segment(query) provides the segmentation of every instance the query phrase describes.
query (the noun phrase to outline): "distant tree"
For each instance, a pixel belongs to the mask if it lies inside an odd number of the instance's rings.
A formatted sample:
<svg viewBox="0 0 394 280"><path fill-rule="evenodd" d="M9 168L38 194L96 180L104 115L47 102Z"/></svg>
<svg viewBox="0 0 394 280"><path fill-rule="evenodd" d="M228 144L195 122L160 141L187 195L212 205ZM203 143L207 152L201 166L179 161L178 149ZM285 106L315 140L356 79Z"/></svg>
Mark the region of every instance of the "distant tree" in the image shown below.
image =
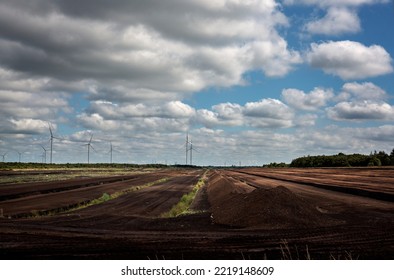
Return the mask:
<svg viewBox="0 0 394 280"><path fill-rule="evenodd" d="M355 154L347 155L343 153L340 153L336 155L326 156L327 155L311 156L306 156L294 159L289 166L292 167L351 167L377 166L394 164L394 149L390 155L390 156L383 151L378 152L376 151L369 155Z"/></svg>
<svg viewBox="0 0 394 280"><path fill-rule="evenodd" d="M381 161L381 165L386 166L390 165L391 163L390 157L387 153L383 151L379 151L376 155L377 158Z"/></svg>
<svg viewBox="0 0 394 280"><path fill-rule="evenodd" d="M373 156L370 161L369 160L368 166L380 166L382 165L380 159L378 157L374 156Z"/></svg>
<svg viewBox="0 0 394 280"><path fill-rule="evenodd" d="M289 167L289 165L283 162L279 163L274 162L269 164L263 166L263 167L270 168L282 168Z"/></svg>
<svg viewBox="0 0 394 280"><path fill-rule="evenodd" d="M390 154L390 165L394 165L394 148Z"/></svg>

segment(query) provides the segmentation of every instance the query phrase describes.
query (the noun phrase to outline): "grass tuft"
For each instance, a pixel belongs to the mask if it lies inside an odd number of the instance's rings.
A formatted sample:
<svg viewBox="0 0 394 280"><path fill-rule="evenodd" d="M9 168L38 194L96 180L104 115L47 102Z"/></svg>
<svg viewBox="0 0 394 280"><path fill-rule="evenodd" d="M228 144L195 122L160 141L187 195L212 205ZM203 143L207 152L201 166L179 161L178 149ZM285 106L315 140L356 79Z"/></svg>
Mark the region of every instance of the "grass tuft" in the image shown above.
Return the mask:
<svg viewBox="0 0 394 280"><path fill-rule="evenodd" d="M176 204L167 212L162 214L161 217L164 218L170 218L193 213L193 212L189 210L189 208L193 201L196 195L200 188L202 188L205 184L207 179L206 175L208 171L206 171L200 178L199 180L193 188L191 192L186 194L181 197L180 201Z"/></svg>

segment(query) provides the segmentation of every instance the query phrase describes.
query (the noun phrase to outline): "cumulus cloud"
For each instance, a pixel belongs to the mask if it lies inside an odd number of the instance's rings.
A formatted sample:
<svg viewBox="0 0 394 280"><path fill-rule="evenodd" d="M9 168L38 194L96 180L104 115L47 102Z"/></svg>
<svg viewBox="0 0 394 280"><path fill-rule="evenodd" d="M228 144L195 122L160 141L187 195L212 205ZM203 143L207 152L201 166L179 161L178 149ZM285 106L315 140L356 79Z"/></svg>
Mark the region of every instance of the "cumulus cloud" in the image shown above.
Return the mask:
<svg viewBox="0 0 394 280"><path fill-rule="evenodd" d="M180 101L172 101L159 105L139 103L138 104L130 103L122 103L118 104L107 101L93 101L85 112L77 116L78 122L87 128L91 129L109 131L117 131L121 130L136 131L143 133L147 131L164 131L168 132L179 131L186 131L190 124L191 119L196 115L195 109Z"/></svg>
<svg viewBox="0 0 394 280"><path fill-rule="evenodd" d="M61 112L70 113L71 109L68 103L67 97L63 94L55 93L46 93L44 92L36 93L21 91L0 90L0 101L2 105L0 107L0 116L4 119L12 117L14 119L39 119L47 121L51 120L57 113Z"/></svg>
<svg viewBox="0 0 394 280"><path fill-rule="evenodd" d="M387 121L394 120L394 107L386 102L388 95L382 88L370 82L361 83L353 82L351 83L345 83L342 88L341 92L336 96L332 96L332 101L340 102L334 106L326 108L326 111L328 118L338 121L366 121L370 120Z"/></svg>
<svg viewBox="0 0 394 280"><path fill-rule="evenodd" d="M358 100L363 100L382 101L387 99L388 98L388 94L383 89L376 85L370 82L366 82L362 83L352 82L354 83L347 83L343 85L342 90L340 97L351 98L349 99Z"/></svg>
<svg viewBox="0 0 394 280"><path fill-rule="evenodd" d="M352 33L357 33L361 31L361 22L358 13L358 8L365 5L383 4L391 2L388 0L329 0L325 1L313 0L301 0L297 1L293 0L283 0L284 5L303 5L316 6L325 11L326 13L324 17L312 20L305 24L304 28L309 34L332 35L340 35Z"/></svg>
<svg viewBox="0 0 394 280"><path fill-rule="evenodd" d="M376 45L366 46L358 42L350 41L338 41L336 42L330 41L318 44L313 43L310 50L306 55L308 63L313 67L321 69L325 72L340 77L345 80L352 79L361 79L378 76L394 72L391 64L392 60L391 56L383 47Z"/></svg>
<svg viewBox="0 0 394 280"><path fill-rule="evenodd" d="M120 127L120 123L113 120L108 120L104 119L104 117L97 113L88 114L84 113L81 114L77 116L79 123L80 123L85 127L87 128L105 131L114 131L119 129Z"/></svg>
<svg viewBox="0 0 394 280"><path fill-rule="evenodd" d="M2 133L11 134L11 133L20 134L38 134L43 133L48 131L48 123L44 121L41 120L28 118L14 119L10 118L12 119L5 119L0 126Z"/></svg>
<svg viewBox="0 0 394 280"><path fill-rule="evenodd" d="M353 120L357 121L364 120L394 120L394 107L387 103L383 102L363 101L365 102L341 102L333 107L327 109L327 113L328 117L332 119L341 121L346 120Z"/></svg>
<svg viewBox="0 0 394 280"><path fill-rule="evenodd" d="M243 109L241 105L232 103L223 103L212 106L212 110L202 109L198 110L196 117L196 122L201 124L208 128L211 128L219 126L240 126L244 124L243 113L242 111Z"/></svg>
<svg viewBox="0 0 394 280"><path fill-rule="evenodd" d="M292 121L294 114L290 108L285 104L278 100L269 98L256 102L250 102L246 103L243 110L244 114L247 118L247 123L252 126L264 128L269 128L290 127L293 125L293 121Z"/></svg>
<svg viewBox="0 0 394 280"><path fill-rule="evenodd" d="M311 127L315 125L318 118L318 115L314 114L304 114L297 116L294 121L296 127Z"/></svg>
<svg viewBox="0 0 394 280"><path fill-rule="evenodd" d="M304 91L296 89L284 89L282 92L282 97L285 102L292 107L300 110L311 111L315 111L322 107L324 107L330 99L331 100L334 96L334 92L330 89L316 88L309 93L305 93Z"/></svg>
<svg viewBox="0 0 394 280"><path fill-rule="evenodd" d="M282 76L292 69L292 65L300 63L299 53L287 49L287 44L276 30L277 26L288 24L286 18L279 10L274 0L241 2L237 1L215 1L211 3L204 1L184 1L174 0L165 2L147 1L143 3L127 2L107 3L87 0L83 5L78 1L36 1L29 5L24 5L18 1L5 1L0 6L0 50L2 65L15 71L32 75L71 81L93 80L101 87L114 87L120 84L124 85L122 92L132 95L135 90L174 92L194 92L210 86L229 86L243 84L242 76L245 71L260 69L269 76ZM106 98L111 101L111 95L107 94Z"/></svg>
<svg viewBox="0 0 394 280"><path fill-rule="evenodd" d="M355 136L359 139L364 141L367 140L372 141L383 142L392 143L394 140L394 126L392 125L385 125L377 127L359 128L351 129Z"/></svg>
<svg viewBox="0 0 394 280"><path fill-rule="evenodd" d="M123 103L119 104L106 101L93 101L87 111L88 113L92 114L96 113L106 118L106 119L115 120L119 119L120 120L127 118L146 118L144 117L173 118L175 119L180 118L189 118L195 115L195 109L180 101L173 101L167 102L161 105L155 105L140 103L136 104L132 103Z"/></svg>
<svg viewBox="0 0 394 280"><path fill-rule="evenodd" d="M135 130L146 127L165 129L187 129L196 112L181 101L199 91L211 87L230 87L236 85L245 85L244 74L250 71L262 71L266 76L273 77L284 76L302 61L299 53L290 48L278 29L289 26L288 18L280 11L280 5L274 0L239 1L235 0L217 1L183 1L179 0L159 1L116 1L112 2L88 0L83 2L72 0L63 1L35 0L27 2L16 0L8 0L0 2L0 97L2 104L0 115L16 120L29 119L57 122L71 111L69 102L75 102L72 96L78 94L85 104L91 103L88 109L80 108L76 111L77 124L88 129L116 130L122 128ZM224 111L230 109L217 107L220 121L228 119L228 124L239 124L238 120L229 120ZM140 117L140 125L126 123L126 118ZM67 115L68 122L73 124L75 116Z"/></svg>
<svg viewBox="0 0 394 280"><path fill-rule="evenodd" d="M340 8L335 7L328 9L327 14L323 18L307 23L305 27L306 31L312 34L335 35L339 35L349 33L358 33L361 29L361 25L360 20L355 11L350 10L347 8Z"/></svg>
<svg viewBox="0 0 394 280"><path fill-rule="evenodd" d="M93 101L88 109L84 113L77 115L77 120L86 127L90 129L100 129L108 131L122 129L144 131L167 130L167 132L185 131L189 129L192 125L203 126L207 128L226 127L245 126L264 128L283 128L293 126L293 122L294 112L286 105L280 101L275 99L263 99L256 102L248 102L244 106L234 103L222 103L212 106L211 110L205 109L196 109L180 101L175 101L167 102L161 105L124 103L119 104L106 101ZM305 123L312 123L306 119Z"/></svg>
<svg viewBox="0 0 394 280"><path fill-rule="evenodd" d="M238 104L226 103L220 104L213 106L211 110L204 109L198 110L196 118L197 122L202 124L209 128L220 126L243 126L241 125L260 128L285 128L293 126L293 121L294 113L287 105L276 99L263 99L256 102L249 102L242 106Z"/></svg>
<svg viewBox="0 0 394 280"><path fill-rule="evenodd" d="M307 5L317 5L322 7L333 6L358 6L368 4L373 4L388 3L391 1L389 0L327 0L323 1L317 0L283 0L284 3L288 5L300 4Z"/></svg>
<svg viewBox="0 0 394 280"><path fill-rule="evenodd" d="M217 0L120 1L32 0L3 0L0 5L0 150L27 150L26 143L31 143L32 156L23 160L36 161L41 152L40 144L48 145L48 120L60 129L55 135L66 134L54 143L54 162L85 161L86 148L79 143L88 141L92 132L96 152L91 152L92 161L108 162L109 139L121 160L127 162L184 162L183 149L185 132L189 131L195 145L202 153L198 162L202 164L229 164L235 158L245 164L262 164L273 160L286 161L300 154L352 145L355 139L360 148L362 142L375 143L379 137L392 140L392 127L352 130L344 129L339 137L334 131L323 131L315 125L322 116L318 112L333 100L340 103L326 110L328 118L339 120L392 120L392 107L384 90L371 83L346 83L337 97L328 89L316 88L309 92L295 89L284 89L280 100L263 95L262 99L239 104L222 101L208 108L203 108L199 102L194 108L192 95L206 89L248 85L247 74L258 70L266 77L283 77L304 61L301 55L289 45L285 36L291 23L283 12L278 0ZM365 46L360 43L345 41L314 44L304 58L311 66L346 79L357 79L377 76L393 72L390 55L380 46ZM337 35L358 32L361 28L357 12L361 5L382 3L387 1L370 0L318 1L312 0L288 1L284 4L298 3L318 6L316 13L324 15L303 27L310 34ZM374 136L367 139L361 137L363 132Z"/></svg>

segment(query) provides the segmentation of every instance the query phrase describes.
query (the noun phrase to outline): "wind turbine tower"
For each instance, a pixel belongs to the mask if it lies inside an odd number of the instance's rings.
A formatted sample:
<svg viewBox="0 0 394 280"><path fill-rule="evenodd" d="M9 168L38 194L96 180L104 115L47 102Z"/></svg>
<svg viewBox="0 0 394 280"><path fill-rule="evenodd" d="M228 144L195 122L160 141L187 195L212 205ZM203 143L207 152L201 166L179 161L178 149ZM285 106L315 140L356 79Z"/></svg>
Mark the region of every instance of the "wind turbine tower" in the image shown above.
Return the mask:
<svg viewBox="0 0 394 280"><path fill-rule="evenodd" d="M193 157L192 158L193 146L192 141L190 141L190 165L192 165L192 161Z"/></svg>
<svg viewBox="0 0 394 280"><path fill-rule="evenodd" d="M110 142L110 161L111 165L113 161L113 148L111 140Z"/></svg>
<svg viewBox="0 0 394 280"><path fill-rule="evenodd" d="M53 156L52 157L53 152L53 139L61 139L59 138L58 138L53 135L53 131L50 123L49 123L50 139L50 161L51 165L53 161L52 162Z"/></svg>
<svg viewBox="0 0 394 280"><path fill-rule="evenodd" d="M197 151L194 147L193 149L193 145L191 139L190 141L190 149L189 147L190 153L190 165L192 165L193 155L193 150L196 151Z"/></svg>
<svg viewBox="0 0 394 280"><path fill-rule="evenodd" d="M191 144L190 140L189 142L189 137L187 132L186 139L185 148L186 148L185 152L186 160L186 166L188 163L188 154L190 150L189 144Z"/></svg>
<svg viewBox="0 0 394 280"><path fill-rule="evenodd" d="M5 156L6 156L8 152L5 153L1 155L3 158L3 160L1 161L5 162Z"/></svg>
<svg viewBox="0 0 394 280"><path fill-rule="evenodd" d="M46 163L46 157L47 149L45 149L45 147L41 145L41 146L44 151L44 163Z"/></svg>
<svg viewBox="0 0 394 280"><path fill-rule="evenodd" d="M53 145L53 140L54 138L52 130L50 125L49 124L50 138L50 162L52 165L52 161Z"/></svg>
<svg viewBox="0 0 394 280"><path fill-rule="evenodd" d="M86 145L85 143L84 146L87 146L88 150L88 165L90 162L90 148L92 148L94 150L93 146L91 144L93 136L93 135L92 133L89 141Z"/></svg>

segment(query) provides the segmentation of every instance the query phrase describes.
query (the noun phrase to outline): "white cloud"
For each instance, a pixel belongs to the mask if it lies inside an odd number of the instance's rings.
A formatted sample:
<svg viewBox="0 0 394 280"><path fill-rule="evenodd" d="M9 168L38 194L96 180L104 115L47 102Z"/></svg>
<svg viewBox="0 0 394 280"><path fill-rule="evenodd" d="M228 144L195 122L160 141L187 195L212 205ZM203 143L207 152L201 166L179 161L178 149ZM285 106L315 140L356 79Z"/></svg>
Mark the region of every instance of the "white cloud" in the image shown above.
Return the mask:
<svg viewBox="0 0 394 280"><path fill-rule="evenodd" d="M216 105L215 105L212 107L214 111L218 112L224 119L231 119L238 118L242 113L242 108L239 104L231 103L227 102L229 103L223 103Z"/></svg>
<svg viewBox="0 0 394 280"><path fill-rule="evenodd" d="M51 120L57 113L62 112L70 113L71 109L67 100L66 95L59 93L37 92L35 93L22 91L0 90L0 100L1 104L0 109L0 115L3 119L12 118L16 120L21 118L30 119L41 119L47 121Z"/></svg>
<svg viewBox="0 0 394 280"><path fill-rule="evenodd" d="M315 125L318 118L318 115L314 114L304 114L296 117L294 121L296 127L310 127Z"/></svg>
<svg viewBox="0 0 394 280"><path fill-rule="evenodd" d="M294 114L290 108L285 104L278 100L274 99L264 99L257 102L249 102L245 104L243 112L246 117L247 117L246 122L248 124L255 127L266 128L280 128L289 127L293 126L293 120Z"/></svg>
<svg viewBox="0 0 394 280"><path fill-rule="evenodd" d="M389 104L382 102L365 101L363 102L341 102L333 107L327 109L327 114L330 119L342 121L345 120L354 120L358 121L367 120L394 120L394 107Z"/></svg>
<svg viewBox="0 0 394 280"><path fill-rule="evenodd" d="M388 3L391 1L389 0L327 0L323 1L319 0L283 0L284 3L288 5L300 4L309 5L317 5L322 7L337 6L359 6L369 4L373 4Z"/></svg>
<svg viewBox="0 0 394 280"><path fill-rule="evenodd" d="M324 18L323 18L307 23L305 27L306 31L312 34L335 35L339 35L349 33L358 33L361 29L361 25L360 20L356 12L348 9L349 8L341 8L333 7L328 9L327 13Z"/></svg>
<svg viewBox="0 0 394 280"><path fill-rule="evenodd" d="M378 86L370 82L366 82L362 83L352 82L354 83L347 83L343 85L341 95L344 96L348 96L353 99L356 100L363 100L382 101L387 99L388 97L387 93L381 88Z"/></svg>
<svg viewBox="0 0 394 280"><path fill-rule="evenodd" d="M294 113L289 107L280 101L275 99L263 99L256 102L249 102L242 106L238 104L228 103L224 103L213 106L212 110L202 109L197 111L196 121L201 124L209 128L212 128L220 126L247 126L261 128L284 128L291 127L294 125L293 121Z"/></svg>
<svg viewBox="0 0 394 280"><path fill-rule="evenodd" d="M121 125L119 124L121 123L111 120L105 120L104 117L97 113L89 114L83 113L79 115L78 114L77 118L80 123L85 127L92 129L100 130L105 131L114 131L119 129Z"/></svg>
<svg viewBox="0 0 394 280"><path fill-rule="evenodd" d="M311 111L315 111L322 107L324 107L328 101L334 97L334 92L330 89L316 88L309 93L306 93L303 91L296 89L284 89L282 92L282 97L285 102L292 107L301 110Z"/></svg>
<svg viewBox="0 0 394 280"><path fill-rule="evenodd" d="M385 125L377 127L359 128L352 129L353 133L356 137L362 141L369 140L369 141L386 142L390 148L390 152L391 151L392 143L394 140L394 126L392 125Z"/></svg>
<svg viewBox="0 0 394 280"><path fill-rule="evenodd" d="M164 115L166 115L171 118L189 118L195 115L195 109L184 103L180 101L172 101L167 103L166 103L163 108Z"/></svg>
<svg viewBox="0 0 394 280"><path fill-rule="evenodd" d="M273 41L257 41L253 43L248 46L253 54L252 59L254 67L258 69L263 69L264 73L268 76L272 77L279 76L283 76L292 70L294 65L301 63L302 61L301 57L297 51L289 51L287 47L287 42L282 38L278 36L273 36Z"/></svg>
<svg viewBox="0 0 394 280"><path fill-rule="evenodd" d="M309 34L332 35L339 35L357 33L361 31L361 22L358 13L358 8L366 5L385 4L390 2L390 0L328 0L324 1L316 0L283 0L284 5L303 5L316 6L326 11L325 17L312 20L305 24L304 28Z"/></svg>
<svg viewBox="0 0 394 280"><path fill-rule="evenodd" d="M292 116L291 110L283 103L279 100L268 98L270 99L263 99L257 102L249 102L245 104L244 113L247 116L251 117L274 118L279 118L283 117L288 118Z"/></svg>
<svg viewBox="0 0 394 280"><path fill-rule="evenodd" d="M243 114L242 112L243 108L239 104L227 103L221 103L212 107L212 111L204 109L201 109L197 111L196 121L202 124L208 128L219 126L242 126L244 123Z"/></svg>
<svg viewBox="0 0 394 280"><path fill-rule="evenodd" d="M27 118L22 118L24 119L17 119L19 120L12 119L8 120L9 124L8 130L7 132L7 127L5 128L6 132L20 133L23 134L38 134L43 133L48 131L48 123L44 121L40 120Z"/></svg>
<svg viewBox="0 0 394 280"><path fill-rule="evenodd" d="M306 55L308 63L313 67L322 69L326 73L338 76L345 80L350 79L360 79L378 76L394 72L391 63L392 59L389 53L381 46L375 45L368 47L360 43L352 41L340 41L336 42L330 41L325 43L317 44L315 43L311 44L311 49Z"/></svg>
<svg viewBox="0 0 394 280"><path fill-rule="evenodd" d="M106 119L115 120L119 119L120 120L130 118L137 118L152 117L176 119L183 118L189 118L195 116L195 109L184 103L180 101L172 101L164 103L161 105L150 104L140 103L136 104L132 103L123 103L119 104L106 101L93 101L87 111L90 114L94 114L96 113L106 118Z"/></svg>
<svg viewBox="0 0 394 280"><path fill-rule="evenodd" d="M78 122L87 128L95 130L111 131L119 133L119 131L137 131L141 133L157 131L164 131L168 132L181 131L186 131L190 124L196 113L195 109L180 101L172 101L164 103L161 105L138 103L139 104L127 103L121 103L119 104L106 101L93 101L88 109L83 113L77 116Z"/></svg>
<svg viewBox="0 0 394 280"><path fill-rule="evenodd" d="M215 1L211 4L200 1L183 1L173 0L168 2L138 4L133 2L82 4L76 1L41 1L36 5L43 8L32 9L32 5L22 5L13 1L7 1L0 5L0 36L0 57L4 66L13 71L47 78L48 84L52 80L66 80L73 83L78 83L83 80L93 81L98 89L108 89L97 93L92 93L92 99L105 99L113 102L117 95L110 94L117 91L122 99L135 99L135 92L144 92L148 100L155 92L176 93L189 93L213 86L225 87L243 84L242 74L251 70L261 70L268 76L282 76L288 73L294 65L301 62L299 53L288 49L287 42L278 34L276 27L288 24L285 15L279 11L278 5L274 0L236 1ZM88 88L81 89L90 92Z"/></svg>

